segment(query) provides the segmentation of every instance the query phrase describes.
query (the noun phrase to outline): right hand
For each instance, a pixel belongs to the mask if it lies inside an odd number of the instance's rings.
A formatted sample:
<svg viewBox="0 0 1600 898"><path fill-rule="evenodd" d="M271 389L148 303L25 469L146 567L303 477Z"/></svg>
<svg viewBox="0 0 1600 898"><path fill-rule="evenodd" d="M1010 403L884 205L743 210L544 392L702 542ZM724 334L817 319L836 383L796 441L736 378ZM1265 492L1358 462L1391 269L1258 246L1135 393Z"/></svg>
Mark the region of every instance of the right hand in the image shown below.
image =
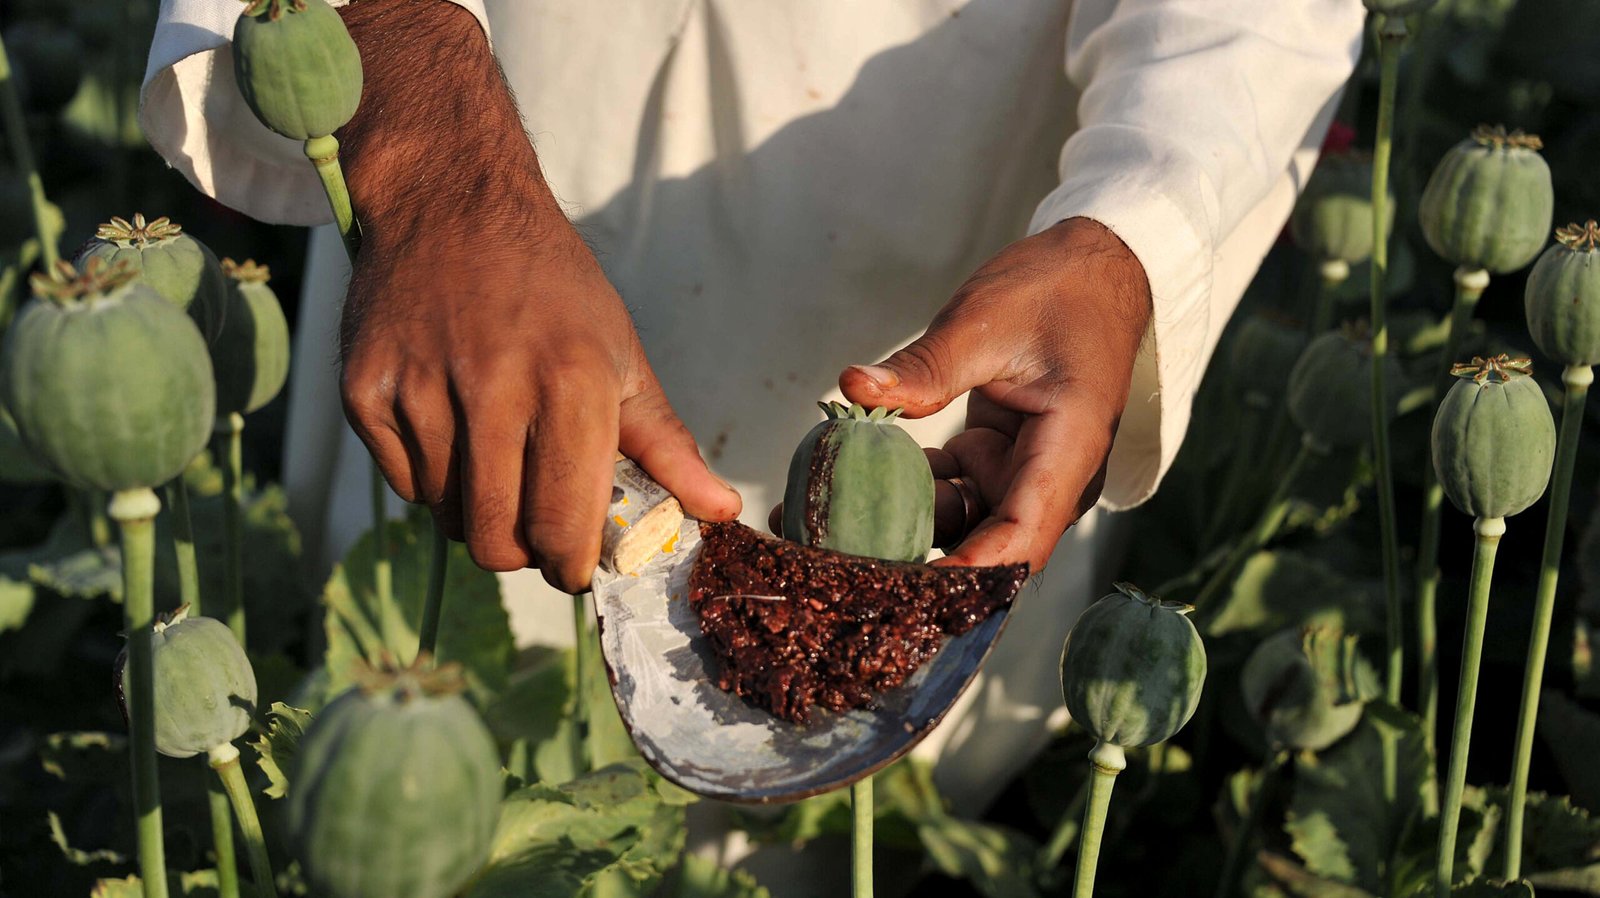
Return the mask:
<svg viewBox="0 0 1600 898"><path fill-rule="evenodd" d="M465 542L478 565L501 572L534 566L556 587L571 593L586 589L599 557L602 524L611 493L614 452L622 451L678 498L687 513L705 520L732 520L741 509L737 492L710 473L648 364L621 299L553 198L476 21L454 3L368 0L342 10L367 64L361 113L340 133L363 237L342 319L342 395L347 416L396 492L405 500L428 504L448 534Z"/></svg>

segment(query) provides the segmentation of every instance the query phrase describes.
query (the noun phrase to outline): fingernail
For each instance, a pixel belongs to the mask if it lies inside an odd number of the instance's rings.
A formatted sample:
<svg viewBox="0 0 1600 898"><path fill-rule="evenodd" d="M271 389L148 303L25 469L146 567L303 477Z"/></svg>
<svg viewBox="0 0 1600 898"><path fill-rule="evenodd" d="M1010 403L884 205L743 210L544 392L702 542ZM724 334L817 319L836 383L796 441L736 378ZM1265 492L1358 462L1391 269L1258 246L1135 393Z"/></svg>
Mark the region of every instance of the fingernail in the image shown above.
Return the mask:
<svg viewBox="0 0 1600 898"><path fill-rule="evenodd" d="M853 365L851 367L870 379L881 390L888 390L897 387L900 383L900 378L894 371L886 367L878 365L870 366Z"/></svg>
<svg viewBox="0 0 1600 898"><path fill-rule="evenodd" d="M714 473L710 475L729 492L737 495L737 491L732 484Z"/></svg>

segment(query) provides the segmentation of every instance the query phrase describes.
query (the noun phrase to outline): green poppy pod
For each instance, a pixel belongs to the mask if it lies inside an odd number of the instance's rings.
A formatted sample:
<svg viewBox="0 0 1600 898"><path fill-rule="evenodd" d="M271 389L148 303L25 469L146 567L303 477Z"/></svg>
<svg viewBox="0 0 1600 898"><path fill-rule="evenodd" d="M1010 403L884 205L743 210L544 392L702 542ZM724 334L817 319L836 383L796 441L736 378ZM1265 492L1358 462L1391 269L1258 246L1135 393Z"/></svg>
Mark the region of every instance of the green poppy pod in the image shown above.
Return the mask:
<svg viewBox="0 0 1600 898"><path fill-rule="evenodd" d="M1432 429L1432 457L1439 480L1447 496L1464 513L1487 520L1515 515L1536 502L1546 489L1551 472L1556 442L1555 423L1546 398L1531 375L1531 361L1502 355L1489 359L1475 358L1472 363L1453 366L1451 373L1460 378L1446 395L1437 412Z"/></svg>
<svg viewBox="0 0 1600 898"><path fill-rule="evenodd" d="M205 753L234 741L248 730L257 699L257 684L253 669L244 650L227 625L207 617L187 617L187 605L172 613L159 616L151 637L154 692L154 735L157 752L172 757L183 758ZM129 711L125 651L117 658L117 696L126 720Z"/></svg>
<svg viewBox="0 0 1600 898"><path fill-rule="evenodd" d="M0 357L0 399L11 414L22 442L33 456L73 486L111 491L158 487L172 479L204 448L213 430L215 398L211 365L204 340L188 316L135 277L130 266L93 260L79 273L63 261L59 281L37 274L33 279L34 298L20 312L8 330Z"/></svg>
<svg viewBox="0 0 1600 898"><path fill-rule="evenodd" d="M1171 738L1190 718L1197 707L1208 665L1202 640L1188 616L1193 606L1159 600L1126 583L1117 583L1118 592L1102 598L1083 613L1070 632L1064 646L1061 667L1063 693L1070 716L1099 742L1124 748L1147 746Z"/></svg>
<svg viewBox="0 0 1600 898"><path fill-rule="evenodd" d="M286 137L301 141L327 136L351 120L359 104L363 82L360 53L338 13L323 0L251 0L235 24L233 36L234 77L248 106L267 128Z"/></svg>
<svg viewBox="0 0 1600 898"><path fill-rule="evenodd" d="M138 278L170 302L190 313L209 342L220 331L225 308L227 285L218 260L209 248L164 216L149 221L136 212L131 222L116 216L98 227L94 238L80 252L77 260L80 269L96 258L108 263L124 262L130 265Z"/></svg>
<svg viewBox="0 0 1600 898"><path fill-rule="evenodd" d="M805 435L792 457L783 505L783 531L786 538L804 544L878 559L923 562L932 546L934 517L934 482L926 455L914 439L894 421L900 410L866 409L859 404L819 403L827 418Z"/></svg>
<svg viewBox="0 0 1600 898"><path fill-rule="evenodd" d="M1295 364L1288 377L1287 400L1290 416L1312 444L1323 450L1358 447L1367 443L1371 436L1372 393L1371 388L1372 352L1371 340L1361 327L1347 327L1320 335L1311 341ZM1397 383L1401 375L1398 363L1391 354L1386 356L1389 384ZM1398 391L1390 390L1391 404Z"/></svg>
<svg viewBox="0 0 1600 898"><path fill-rule="evenodd" d="M1257 645L1242 668L1240 682L1246 706L1274 748L1322 751L1354 729L1361 719L1365 702L1376 696L1375 672L1356 652L1356 636L1328 626L1283 630Z"/></svg>
<svg viewBox="0 0 1600 898"><path fill-rule="evenodd" d="M1308 342L1304 326L1290 320L1258 313L1245 320L1240 326L1232 344L1229 360L1229 373L1235 390L1247 404L1261 408L1273 408L1283 400L1289 375Z"/></svg>
<svg viewBox="0 0 1600 898"><path fill-rule="evenodd" d="M1480 126L1471 136L1448 151L1429 178L1420 201L1419 221L1426 240L1436 254L1459 266L1503 275L1531 263L1544 245L1551 226L1554 198L1550 169L1538 151L1543 147L1539 137L1516 131L1508 133L1502 126Z"/></svg>
<svg viewBox="0 0 1600 898"><path fill-rule="evenodd" d="M456 894L487 858L498 817L503 788L500 759L491 733L459 692L463 686L457 664L428 671L426 655L408 670L363 671L358 686L347 690L318 713L300 743L294 780L289 791L287 821L291 844L313 894L326 898L443 898Z"/></svg>
<svg viewBox="0 0 1600 898"><path fill-rule="evenodd" d="M1536 344L1545 355L1564 366L1592 366L1600 363L1600 226L1592 218L1584 225L1570 224L1556 231L1557 243L1545 251L1534 266L1527 280L1524 297L1528 328Z"/></svg>
<svg viewBox="0 0 1600 898"><path fill-rule="evenodd" d="M289 365L290 340L287 322L277 297L268 285L270 270L250 259L241 264L225 258L221 266L228 279L223 325L217 338L209 344L217 383L217 416L221 418L234 413L247 414L260 408L276 396L286 381Z"/></svg>
<svg viewBox="0 0 1600 898"><path fill-rule="evenodd" d="M1295 207L1290 221L1291 233L1298 245L1319 261L1339 261L1351 264L1362 262L1371 256L1374 246L1371 192L1373 171L1370 157L1353 153L1325 155L1318 163ZM1391 194L1385 230L1386 237L1392 228L1394 203Z"/></svg>

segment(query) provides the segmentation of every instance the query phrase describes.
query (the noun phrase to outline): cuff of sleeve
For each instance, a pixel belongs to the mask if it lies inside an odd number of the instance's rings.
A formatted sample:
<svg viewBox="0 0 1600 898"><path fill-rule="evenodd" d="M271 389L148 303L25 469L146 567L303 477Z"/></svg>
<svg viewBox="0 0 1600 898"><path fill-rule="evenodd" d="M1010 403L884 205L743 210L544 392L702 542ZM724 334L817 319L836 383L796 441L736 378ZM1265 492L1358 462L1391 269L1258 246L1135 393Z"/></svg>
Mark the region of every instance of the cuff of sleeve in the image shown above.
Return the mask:
<svg viewBox="0 0 1600 898"><path fill-rule="evenodd" d="M1212 281L1213 240L1168 193L1137 178L1098 169L1092 174L1080 173L1068 178L1040 204L1029 227L1032 234L1072 217L1085 217L1103 224L1128 246L1145 269L1152 297L1152 320L1136 360L1128 401L1111 452L1100 505L1120 511L1142 503L1152 495L1177 453L1188 425L1193 399L1204 373L1209 299ZM1119 172L1136 173L1141 166L1122 165Z"/></svg>
<svg viewBox="0 0 1600 898"><path fill-rule="evenodd" d="M200 191L256 219L275 224L310 225L332 222L332 214L313 168L307 163L299 143L271 132L256 120L241 96L234 79L230 37L240 8L235 3L167 1L151 48L141 93L140 122L152 147ZM449 0L471 11L488 35L489 26L482 0ZM329 0L334 7L346 5L350 0Z"/></svg>

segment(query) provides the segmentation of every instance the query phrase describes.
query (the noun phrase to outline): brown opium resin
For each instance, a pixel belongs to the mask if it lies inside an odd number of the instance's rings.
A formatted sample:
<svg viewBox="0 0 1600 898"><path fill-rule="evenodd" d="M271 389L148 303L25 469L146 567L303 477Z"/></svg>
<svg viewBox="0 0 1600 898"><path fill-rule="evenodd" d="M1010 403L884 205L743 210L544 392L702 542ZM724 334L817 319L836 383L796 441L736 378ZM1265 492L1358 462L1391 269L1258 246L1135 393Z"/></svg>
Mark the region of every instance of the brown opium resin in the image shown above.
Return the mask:
<svg viewBox="0 0 1600 898"><path fill-rule="evenodd" d="M703 543L691 574L689 602L719 659L719 685L788 721L807 723L813 703L837 711L864 706L877 694L899 685L938 650L945 636L965 633L998 609L1009 604L1027 577L1027 564L990 567L943 567L869 559L768 538L739 523L702 523Z"/></svg>

